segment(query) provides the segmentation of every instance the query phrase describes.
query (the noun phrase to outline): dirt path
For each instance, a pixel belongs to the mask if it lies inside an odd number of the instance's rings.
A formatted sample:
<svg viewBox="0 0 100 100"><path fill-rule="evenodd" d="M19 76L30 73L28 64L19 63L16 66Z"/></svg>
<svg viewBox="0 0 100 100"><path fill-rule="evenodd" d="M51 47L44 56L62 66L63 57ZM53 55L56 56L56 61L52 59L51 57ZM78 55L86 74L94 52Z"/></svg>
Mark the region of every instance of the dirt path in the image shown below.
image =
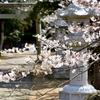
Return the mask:
<svg viewBox="0 0 100 100"><path fill-rule="evenodd" d="M66 80L67 79L54 79L46 77L44 78L40 76L37 77L32 75L30 75L25 78L21 80L20 81L20 85L17 90L15 86L19 84L19 81L9 82L11 83L5 83L1 82L0 85L0 100L58 100L59 96L58 98L59 90L61 90L63 86L57 88L57 86ZM36 58L36 53L32 54L34 53L28 52L26 52L22 54L14 54L14 56L12 57L8 57L4 55L0 58L1 60L2 58L2 63L0 65L0 71L8 71L18 64L19 65L24 63L24 59L27 57L31 56ZM56 88L54 89L55 86Z"/></svg>
<svg viewBox="0 0 100 100"><path fill-rule="evenodd" d="M29 100L29 95L26 94L30 94L30 89L33 84L33 77L34 76L30 75L25 78L19 80L13 81L8 83L0 82L0 100ZM24 64L25 59L30 56L34 57L35 59L36 57L36 53L28 52L24 52L21 54L15 53L14 52L13 57L9 57L4 54L2 54L2 56L0 58L2 61L0 64L0 71L5 72L10 72L11 69L18 65ZM16 86L17 86L19 85L19 86L17 89Z"/></svg>
<svg viewBox="0 0 100 100"><path fill-rule="evenodd" d="M2 54L2 56L0 58L2 61L0 64L0 70L10 70L16 66L20 65L25 64L25 59L30 57L30 56L35 59L36 59L37 55L36 57L36 53L31 52L27 51L28 52L23 52L22 54L14 53L12 57L9 57L4 54Z"/></svg>
<svg viewBox="0 0 100 100"><path fill-rule="evenodd" d="M29 100L58 100L59 96L59 92L65 84L60 87L57 86L61 84L61 83L66 81L66 79L56 79L45 77L46 78L39 77L35 77L34 79L33 77L33 82L35 82L34 87L30 92L32 94L37 96L30 96Z"/></svg>

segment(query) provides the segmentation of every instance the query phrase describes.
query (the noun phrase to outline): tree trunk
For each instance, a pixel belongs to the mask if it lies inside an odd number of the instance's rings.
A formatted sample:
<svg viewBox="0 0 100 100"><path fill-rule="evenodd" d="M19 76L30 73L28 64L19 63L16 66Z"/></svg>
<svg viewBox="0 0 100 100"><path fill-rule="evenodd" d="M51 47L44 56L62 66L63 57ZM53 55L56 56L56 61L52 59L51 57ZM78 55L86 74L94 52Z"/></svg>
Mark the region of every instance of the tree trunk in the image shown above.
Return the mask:
<svg viewBox="0 0 100 100"><path fill-rule="evenodd" d="M98 90L100 90L100 59L99 61L95 63L94 72L94 84L93 82L94 87Z"/></svg>
<svg viewBox="0 0 100 100"><path fill-rule="evenodd" d="M93 86L98 90L100 90L100 60L94 63L94 79ZM100 52L100 46L99 46L94 50L94 54L95 53L99 54Z"/></svg>
<svg viewBox="0 0 100 100"><path fill-rule="evenodd" d="M1 50L2 51L3 44L4 34L4 20L2 20L1 25L1 33L0 46L0 52ZM1 51L0 53L0 57L1 55Z"/></svg>
<svg viewBox="0 0 100 100"><path fill-rule="evenodd" d="M41 22L37 20L36 21L36 34L41 34ZM37 60L38 58L39 53L40 55L41 49L41 44L39 40L38 42L38 37L36 41L37 47Z"/></svg>

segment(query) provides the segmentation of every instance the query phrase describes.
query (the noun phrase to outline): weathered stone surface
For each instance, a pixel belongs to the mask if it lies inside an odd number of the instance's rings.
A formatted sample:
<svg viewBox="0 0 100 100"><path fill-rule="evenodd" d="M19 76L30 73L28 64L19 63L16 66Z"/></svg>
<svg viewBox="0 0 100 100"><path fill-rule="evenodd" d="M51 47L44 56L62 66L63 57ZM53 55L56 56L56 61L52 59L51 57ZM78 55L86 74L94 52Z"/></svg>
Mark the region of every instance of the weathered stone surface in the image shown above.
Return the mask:
<svg viewBox="0 0 100 100"><path fill-rule="evenodd" d="M53 77L56 78L65 78L69 79L70 76L69 75L70 73L68 69L67 71L65 67L60 67L62 68L55 68L51 69L53 70Z"/></svg>

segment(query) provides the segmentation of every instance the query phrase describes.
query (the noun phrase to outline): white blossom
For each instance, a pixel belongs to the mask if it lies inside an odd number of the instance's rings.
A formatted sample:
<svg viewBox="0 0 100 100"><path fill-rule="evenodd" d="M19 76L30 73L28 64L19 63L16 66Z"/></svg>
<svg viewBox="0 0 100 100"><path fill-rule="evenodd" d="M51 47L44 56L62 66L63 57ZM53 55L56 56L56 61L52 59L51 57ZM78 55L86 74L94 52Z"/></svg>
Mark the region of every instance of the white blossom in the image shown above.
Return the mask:
<svg viewBox="0 0 100 100"><path fill-rule="evenodd" d="M26 77L27 75L25 72L21 72L23 77Z"/></svg>
<svg viewBox="0 0 100 100"><path fill-rule="evenodd" d="M7 74L6 74L2 76L3 82L8 83L10 80L10 76Z"/></svg>

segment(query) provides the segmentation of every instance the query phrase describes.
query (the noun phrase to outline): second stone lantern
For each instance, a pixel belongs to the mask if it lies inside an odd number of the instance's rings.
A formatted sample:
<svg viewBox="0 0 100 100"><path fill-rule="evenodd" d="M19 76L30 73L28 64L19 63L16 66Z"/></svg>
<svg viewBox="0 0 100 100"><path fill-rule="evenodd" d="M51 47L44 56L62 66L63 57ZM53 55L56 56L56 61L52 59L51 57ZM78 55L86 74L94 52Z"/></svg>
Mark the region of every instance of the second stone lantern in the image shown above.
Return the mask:
<svg viewBox="0 0 100 100"><path fill-rule="evenodd" d="M65 40L64 39L65 34L66 36L66 29L68 25L66 21L61 18L57 17L59 18L53 23L51 23L52 28L53 27L57 27L55 29L55 38L60 40L61 41ZM66 71L66 67L64 66L63 66L59 68L53 68L53 77L56 78L60 78L58 79L63 78L69 79L69 71ZM62 55L62 50L58 50L57 53L57 54Z"/></svg>
<svg viewBox="0 0 100 100"><path fill-rule="evenodd" d="M89 85L87 80L88 80L87 68L86 66L82 67L81 66L83 65L79 65L79 67L74 74L70 71L70 78L71 78L81 72L85 72L72 79L68 85L64 86L62 90L60 91L59 92L59 100L84 100L87 95L93 92L98 91L91 85ZM83 27L87 25L90 25L90 17L92 16L96 16L96 13L94 12L90 9L88 9L80 8L73 4L70 4L66 10L59 14L59 15L62 19L67 20L68 24L68 26L69 28L71 24L72 25L73 22L80 23ZM84 32L73 33L69 32L68 35L70 43L72 41L81 41L82 43L81 45L75 44L76 45L71 45L73 46L73 50L77 50L85 46L86 44L84 40L82 38L82 34L83 36ZM86 52L87 50L83 51L81 52ZM89 32L85 33L88 34L89 34Z"/></svg>

